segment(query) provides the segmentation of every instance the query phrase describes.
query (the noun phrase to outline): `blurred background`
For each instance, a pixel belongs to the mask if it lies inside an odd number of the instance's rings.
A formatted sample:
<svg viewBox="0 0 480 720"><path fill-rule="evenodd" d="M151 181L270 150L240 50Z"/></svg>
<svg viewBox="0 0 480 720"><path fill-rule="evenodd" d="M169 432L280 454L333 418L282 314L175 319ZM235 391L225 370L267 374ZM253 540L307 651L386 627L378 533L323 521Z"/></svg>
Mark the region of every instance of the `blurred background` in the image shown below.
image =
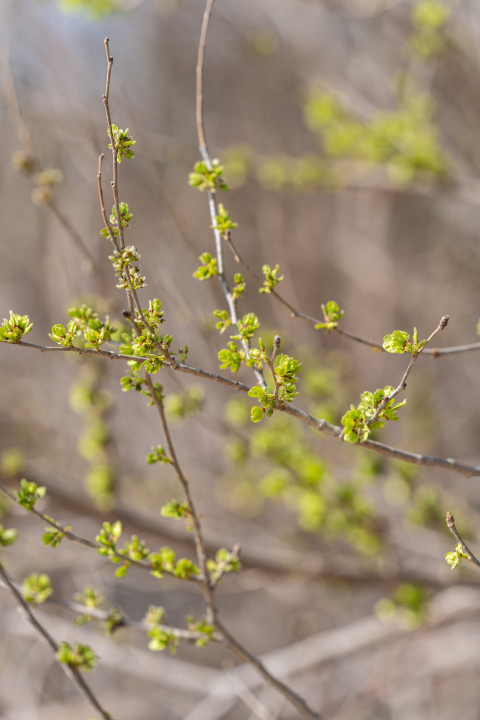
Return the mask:
<svg viewBox="0 0 480 720"><path fill-rule="evenodd" d="M204 70L205 129L212 156L221 159L232 191L218 194L238 226L232 237L241 256L259 275L263 264L280 265L279 293L297 309L322 320L321 304L334 299L345 312L340 327L378 342L396 328L428 337L445 313L451 318L438 346L475 343L479 319L480 7L472 0L216 0L209 31ZM443 556L456 544L444 526L447 509L475 551L480 513L476 479L395 462L322 436L281 415L252 426L249 398L165 369L154 378L163 384L176 448L201 513L209 551L241 544L243 571L223 579L217 603L225 624L251 652L265 656L277 673L331 720L478 718L480 653L480 577L466 561L452 573ZM109 151L102 97L106 75L105 36L114 58L110 102L113 122L133 134L135 158L119 165L120 197L134 214L126 240L139 248L148 288L140 292L141 301L160 297L175 350L188 344L190 364L215 372L228 337L217 332L212 311L226 307L219 282L193 279L200 253L214 250L206 196L188 185L188 175L198 158L195 116L195 66L204 2L187 0L1 0L0 315L28 314L35 327L26 340L48 346L52 324L68 322L68 308L86 303L122 331L125 291L117 290L97 199L98 154ZM86 356L46 354L4 344L0 347L0 470L3 485L14 490L23 476L48 488L38 508L92 539L104 520L122 519L126 535L139 534L153 550L167 543L181 556L195 558L190 536L180 523L160 517L160 506L179 493L170 467L145 463L151 447L161 442L157 420L143 395L121 393L122 366ZM176 656L148 651L146 633L124 628L108 639L95 622L78 628L70 611L47 603L37 612L57 640L89 642L102 659L90 682L104 704L119 720L295 718L297 713L220 647L180 645ZM258 335L268 344L279 333L283 351L302 361L296 404L336 424L361 392L399 383L407 363L405 357L381 353L295 318L244 273L247 285L238 313L256 312L262 324ZM2 558L17 583L35 571L49 574L56 598L66 600L93 584L111 606L140 621L151 604L164 606L169 624L184 626L186 614L202 618L202 601L194 587L176 580L147 578L132 569L125 579L115 579L111 565L81 546L44 547L42 522L1 501L2 525L20 530L20 540ZM478 352L440 357L422 356L411 374L400 421L377 432L375 437L404 449L480 464ZM10 720L80 719L92 715L44 645L19 615L8 593L0 588L0 717ZM111 162L104 163L104 191L108 211ZM240 269L225 246L229 279ZM251 371L242 368L237 379L253 384Z"/></svg>

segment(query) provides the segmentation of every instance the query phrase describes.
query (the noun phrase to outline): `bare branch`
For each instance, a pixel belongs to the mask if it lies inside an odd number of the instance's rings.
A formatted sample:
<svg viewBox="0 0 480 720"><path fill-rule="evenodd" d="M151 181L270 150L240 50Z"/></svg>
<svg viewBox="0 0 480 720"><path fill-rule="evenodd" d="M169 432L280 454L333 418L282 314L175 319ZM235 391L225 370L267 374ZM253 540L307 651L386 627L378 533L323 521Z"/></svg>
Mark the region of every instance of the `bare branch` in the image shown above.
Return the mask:
<svg viewBox="0 0 480 720"><path fill-rule="evenodd" d="M230 650L245 662L254 667L263 678L265 682L273 687L279 692L291 703L296 707L303 717L311 718L315 720L325 720L324 716L312 710L307 704L304 699L275 677L268 671L261 661L251 654L239 643L230 634L217 619L215 625L224 638L224 642Z"/></svg>
<svg viewBox="0 0 480 720"><path fill-rule="evenodd" d="M0 562L0 577L8 588L13 596L25 618L33 627L47 642L55 654L59 651L59 646L55 640L41 624L37 619L28 603L12 581L3 565ZM88 685L78 668L59 662L59 664L65 673L77 687L79 691L83 696L101 715L104 720L112 720L111 715L104 710Z"/></svg>

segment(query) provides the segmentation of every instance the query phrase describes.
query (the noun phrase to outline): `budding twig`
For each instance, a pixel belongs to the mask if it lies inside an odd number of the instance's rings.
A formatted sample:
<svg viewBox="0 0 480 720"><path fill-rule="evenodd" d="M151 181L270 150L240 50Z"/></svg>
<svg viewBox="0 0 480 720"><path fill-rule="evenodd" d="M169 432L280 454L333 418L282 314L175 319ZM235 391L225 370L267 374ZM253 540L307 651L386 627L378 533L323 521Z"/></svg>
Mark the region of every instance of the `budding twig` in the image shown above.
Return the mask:
<svg viewBox="0 0 480 720"><path fill-rule="evenodd" d="M371 419L367 423L369 426L376 422L381 413L392 399L393 399L402 391L406 389L408 377L415 363L419 356L434 337L446 327L450 317L447 315L442 317L437 327L427 339L422 347L418 351L413 354L409 364L397 388L390 394L383 397L381 402Z"/></svg>
<svg viewBox="0 0 480 720"><path fill-rule="evenodd" d="M467 559L478 567L480 567L480 562L474 555L470 550L461 537L454 523L454 518L451 513L447 512L446 518L446 522L447 526L456 539L458 543L462 546L462 552L466 555Z"/></svg>

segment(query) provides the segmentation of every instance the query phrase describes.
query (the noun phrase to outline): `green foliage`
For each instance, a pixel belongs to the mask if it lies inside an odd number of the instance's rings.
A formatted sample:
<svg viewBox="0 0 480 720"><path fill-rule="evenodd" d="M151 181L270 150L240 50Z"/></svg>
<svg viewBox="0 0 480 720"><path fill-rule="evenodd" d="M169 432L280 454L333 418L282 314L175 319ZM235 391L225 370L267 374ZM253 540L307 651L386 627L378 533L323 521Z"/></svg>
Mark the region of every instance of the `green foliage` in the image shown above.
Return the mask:
<svg viewBox="0 0 480 720"><path fill-rule="evenodd" d="M172 393L166 396L164 403L165 411L169 420L176 422L181 422L197 415L203 407L205 395L205 392L202 386L193 385L184 389L179 393Z"/></svg>
<svg viewBox="0 0 480 720"><path fill-rule="evenodd" d="M52 328L52 333L48 335L55 342L65 347L73 347L73 342L78 332L78 328L75 321L71 320L68 325L68 330L61 324L54 325Z"/></svg>
<svg viewBox="0 0 480 720"><path fill-rule="evenodd" d="M242 362L245 361L245 355L244 351L238 348L235 342L232 341L227 343L227 348L223 349L218 352L218 357L221 363L220 366L221 369L229 368L234 373L238 372Z"/></svg>
<svg viewBox="0 0 480 720"><path fill-rule="evenodd" d="M344 311L340 309L338 304L334 301L328 301L325 306L322 304L321 306L324 317L324 323L320 323L315 325L315 329L326 329L327 334L332 330L337 327L339 320L344 316Z"/></svg>
<svg viewBox="0 0 480 720"><path fill-rule="evenodd" d="M171 653L175 655L179 641L178 636L174 633L164 628L165 627L155 626L157 627L152 627L146 632L149 639L148 647L151 651L162 651L169 647ZM154 607L150 605L150 609ZM156 609L161 611L161 608ZM150 615L150 610L148 616Z"/></svg>
<svg viewBox="0 0 480 720"><path fill-rule="evenodd" d="M22 593L24 598L28 603L35 604L39 604L44 603L53 592L50 579L46 574L34 573L25 578L22 584Z"/></svg>
<svg viewBox="0 0 480 720"><path fill-rule="evenodd" d="M200 570L193 562L188 559L184 558L175 561L175 552L170 548L166 546L161 548L158 552L149 553L148 560L152 567L151 574L158 578L162 578L165 572L172 574L181 579L189 579L200 574Z"/></svg>
<svg viewBox="0 0 480 720"><path fill-rule="evenodd" d="M93 20L100 20L113 12L119 8L118 0L59 0L60 8L66 12L71 13L81 13L87 15Z"/></svg>
<svg viewBox="0 0 480 720"><path fill-rule="evenodd" d="M354 444L360 441L365 441L373 429L384 427L386 420L396 421L400 420L396 412L401 407L406 404L406 400L400 403L395 404L394 398L388 401L380 413L377 420L373 423L369 424L383 401L383 399L393 393L394 387L387 386L383 389L378 389L373 393L368 391L361 394L361 401L357 408L351 405L350 410L342 417L341 421L344 428L344 440L349 443Z"/></svg>
<svg viewBox="0 0 480 720"><path fill-rule="evenodd" d="M18 531L13 528L6 529L0 523L0 549L7 547L15 543L18 538Z"/></svg>
<svg viewBox="0 0 480 720"><path fill-rule="evenodd" d="M174 499L165 504L161 509L161 515L168 518L176 519L180 519L185 517L189 517L191 514L190 508L186 502L181 502Z"/></svg>
<svg viewBox="0 0 480 720"><path fill-rule="evenodd" d="M162 578L164 572L173 573L175 561L175 553L170 547L166 546L160 548L158 552L149 553L148 560L152 567L151 574L155 577Z"/></svg>
<svg viewBox="0 0 480 720"><path fill-rule="evenodd" d="M338 179L330 167L316 154L311 153L295 158L282 155L278 156L269 156L259 161L257 171L257 178L259 182L265 189L286 192L310 192L322 187L328 190L334 190L338 185Z"/></svg>
<svg viewBox="0 0 480 720"><path fill-rule="evenodd" d="M143 316L148 324L153 329L165 322L164 313L161 309L162 304L159 299L154 299L149 301L149 309L142 308ZM145 324L142 319L137 310L136 309L135 322L140 328L145 328Z"/></svg>
<svg viewBox="0 0 480 720"><path fill-rule="evenodd" d="M206 646L209 642L213 641L215 633L215 627L209 623L204 619L200 621L195 621L195 618L191 615L186 617L188 630L204 634L204 638L198 638L195 642L196 647L202 648Z"/></svg>
<svg viewBox="0 0 480 720"><path fill-rule="evenodd" d="M40 487L34 482L30 482L25 479L20 480L21 491L15 491L17 502L29 512L32 510L36 502L46 494L46 488L42 486Z"/></svg>
<svg viewBox="0 0 480 720"><path fill-rule="evenodd" d="M0 473L7 477L13 477L23 472L26 458L24 451L20 448L12 447L4 450L0 457Z"/></svg>
<svg viewBox="0 0 480 720"><path fill-rule="evenodd" d="M133 214L129 212L129 205L124 202L120 202L119 207L121 222L122 227L127 228L129 227L129 224L133 216ZM115 206L113 205L110 217L110 222L113 226L118 224L117 217L117 211Z"/></svg>
<svg viewBox="0 0 480 720"><path fill-rule="evenodd" d="M128 134L129 130L128 128L124 131L120 129L114 124L112 124L113 138L118 163L121 163L123 157L130 159L134 157L134 151L130 148L137 142ZM111 143L110 143L108 148L113 149ZM110 138L110 130L108 130L108 134Z"/></svg>
<svg viewBox="0 0 480 720"><path fill-rule="evenodd" d="M56 655L57 660L61 663L69 666L73 669L81 670L89 672L95 669L98 659L93 650L90 646L76 642L75 646L73 649L68 642L62 642L60 645Z"/></svg>
<svg viewBox="0 0 480 720"><path fill-rule="evenodd" d="M232 335L231 338L241 340L239 339L250 340L260 327L260 323L258 317L253 313L249 313L244 315L242 319L237 321L238 335Z"/></svg>
<svg viewBox="0 0 480 720"><path fill-rule="evenodd" d="M330 472L327 464L308 443L303 432L290 417L278 414L267 424L256 429L246 447L242 444L242 454L236 453L233 460L238 468L238 473L234 470L227 476L228 492L227 499L229 507L246 513L257 512L268 501L280 503L298 516L299 525L304 530L318 534L328 542L338 541L347 542L360 553L366 555L378 554L380 547L379 528L371 504L364 495L365 484L357 479L351 482L341 482L335 474Z"/></svg>
<svg viewBox="0 0 480 720"><path fill-rule="evenodd" d="M438 141L436 128L433 123L433 104L430 97L410 88L403 93L397 110L393 112L380 112L368 124L342 108L340 104L331 94L314 92L309 96L305 108L305 117L308 125L321 136L324 152L333 159L346 158L370 164L385 164L393 181L399 184L408 184L419 177L426 176L442 179L448 174L449 163Z"/></svg>
<svg viewBox="0 0 480 720"><path fill-rule="evenodd" d="M221 334L232 324L227 310L215 310L213 313L214 317L215 317L220 321L216 323L216 329L218 329Z"/></svg>
<svg viewBox="0 0 480 720"><path fill-rule="evenodd" d="M207 569L210 574L211 582L216 583L224 573L233 572L239 572L241 568L238 558L231 553L228 549L222 548L216 551L215 560L209 559L207 561Z"/></svg>
<svg viewBox="0 0 480 720"><path fill-rule="evenodd" d="M184 558L178 560L175 567L174 571L174 575L179 578L184 579L188 579L197 575L200 575L200 569L189 559Z"/></svg>
<svg viewBox="0 0 480 720"><path fill-rule="evenodd" d="M162 464L167 464L172 462L171 458L167 456L163 447L161 446L152 447L152 452L147 455L147 463L152 464L159 462L164 463Z"/></svg>
<svg viewBox="0 0 480 720"><path fill-rule="evenodd" d="M260 293L265 294L270 294L275 286L283 280L285 276L278 277L279 267L278 263L272 271L269 265L265 264L262 268L262 272L265 276L265 280L263 282L263 286L259 290Z"/></svg>
<svg viewBox="0 0 480 720"><path fill-rule="evenodd" d="M445 558L446 562L450 565L453 571L461 562L462 558L468 559L468 556L465 552L461 543L457 543L454 551L445 554Z"/></svg>
<svg viewBox="0 0 480 720"><path fill-rule="evenodd" d="M301 371L302 365L300 362L286 355L281 354L277 357L274 370L277 384L279 385L278 398L280 403L287 402L291 402L299 394L296 390L295 384L298 380L295 374ZM269 418L271 417L276 406L275 394L268 387L264 389L260 386L253 386L247 394L251 397L256 397L260 402L263 407L254 407L251 411L251 418L252 422L260 422L265 412ZM265 357L264 351L255 351L255 357Z"/></svg>
<svg viewBox="0 0 480 720"><path fill-rule="evenodd" d="M445 35L444 30L451 13L451 8L444 3L437 0L422 0L415 7L413 11L413 20L415 31L411 41L412 48L423 58L427 60L441 53L445 48Z"/></svg>
<svg viewBox="0 0 480 720"><path fill-rule="evenodd" d="M108 256L112 262L116 276L121 280L117 283L116 287L120 289L127 289L131 286L129 286L127 274L129 275L132 285L135 290L143 289L146 285L146 279L142 274L140 266L132 264L139 262L141 256L133 245L125 247L123 250L114 249L113 255Z"/></svg>
<svg viewBox="0 0 480 720"><path fill-rule="evenodd" d="M397 587L392 598L384 598L377 602L375 608L376 614L383 620L398 619L403 625L409 629L414 629L420 626L425 618L427 607L427 594L424 586L419 583L404 583Z"/></svg>
<svg viewBox="0 0 480 720"><path fill-rule="evenodd" d="M217 263L217 259L212 257L211 253L204 252L199 258L202 264L193 274L193 278L194 277L200 280L204 280L209 279L214 276L218 275Z"/></svg>
<svg viewBox="0 0 480 720"><path fill-rule="evenodd" d="M233 299L236 300L243 296L246 286L243 276L239 273L234 274L234 286L232 292Z"/></svg>
<svg viewBox="0 0 480 720"><path fill-rule="evenodd" d="M392 353L401 353L409 352L415 355L422 349L425 344L425 340L418 342L418 334L416 328L414 328L413 336L413 340L407 332L403 331L395 330L392 334L384 336L383 342L383 346L386 351Z"/></svg>
<svg viewBox="0 0 480 720"><path fill-rule="evenodd" d="M101 546L98 550L98 553L103 556L113 556L116 551L116 545L122 533L122 525L120 521L117 521L111 525L109 522L104 522L101 530L95 539Z"/></svg>
<svg viewBox="0 0 480 720"><path fill-rule="evenodd" d="M22 316L14 313L10 309L10 317L7 321L4 317L2 326L0 328L0 341L4 342L15 343L21 342L24 335L31 331L33 325L30 321L27 315Z"/></svg>
<svg viewBox="0 0 480 720"><path fill-rule="evenodd" d="M100 591L90 586L85 586L83 593L76 593L74 596L74 600L78 603L84 605L91 610L99 607L104 603L105 599ZM91 614L85 613L78 616L75 621L77 625L83 625L94 619Z"/></svg>
<svg viewBox="0 0 480 720"><path fill-rule="evenodd" d="M88 493L98 507L102 509L111 509L115 503L114 490L116 472L111 458L110 441L110 431L107 421L107 414L112 403L111 394L102 388L102 367L94 360L83 366L78 378L72 388L70 401L74 410L82 416L84 427L78 443L78 453L89 462L89 466L85 476L85 486Z"/></svg>
<svg viewBox="0 0 480 720"><path fill-rule="evenodd" d="M412 506L408 512L407 517L413 523L425 527L433 528L438 530L443 528L445 520L444 505L444 500L436 488L428 485L421 484L416 489L413 495L413 499Z"/></svg>
<svg viewBox="0 0 480 720"><path fill-rule="evenodd" d="M63 530L58 527L58 525L54 519L48 516L45 516L46 520L54 524L45 528L45 532L42 538L44 544L49 545L53 548L58 547L65 536L65 533L71 530L71 525L66 526Z"/></svg>
<svg viewBox="0 0 480 720"><path fill-rule="evenodd" d="M212 229L217 228L219 232L223 235L229 230L234 229L238 227L238 223L232 222L230 218L229 214L222 203L219 203L218 208L219 214L215 217L216 224L211 226Z"/></svg>
<svg viewBox="0 0 480 720"><path fill-rule="evenodd" d="M211 169L208 168L205 162L201 161L195 162L194 171L189 174L189 183L192 187L196 187L201 191L208 190L214 194L218 188L225 191L230 189L223 177L223 165L221 165L218 159L213 159Z"/></svg>
<svg viewBox="0 0 480 720"><path fill-rule="evenodd" d="M109 610L108 616L105 620L103 624L104 629L107 635L111 635L118 629L124 625L123 619L120 613L117 608L113 607Z"/></svg>
<svg viewBox="0 0 480 720"><path fill-rule="evenodd" d="M140 540L136 535L132 535L131 540L125 542L124 548L118 550L118 554L123 556L128 559L116 570L115 575L117 577L124 577L127 573L132 561L140 562L148 557L150 550L146 548L144 540ZM111 562L118 563L122 562L121 558L113 555L110 557Z"/></svg>

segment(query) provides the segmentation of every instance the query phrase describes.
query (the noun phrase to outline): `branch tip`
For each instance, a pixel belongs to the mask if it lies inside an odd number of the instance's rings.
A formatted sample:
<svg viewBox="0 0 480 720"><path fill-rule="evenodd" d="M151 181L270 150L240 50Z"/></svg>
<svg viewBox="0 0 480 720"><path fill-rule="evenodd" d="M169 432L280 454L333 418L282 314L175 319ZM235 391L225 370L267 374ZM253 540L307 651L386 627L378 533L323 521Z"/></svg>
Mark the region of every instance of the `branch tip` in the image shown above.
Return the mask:
<svg viewBox="0 0 480 720"><path fill-rule="evenodd" d="M448 315L444 315L440 321L439 326L442 330L445 329L449 321L449 317Z"/></svg>

